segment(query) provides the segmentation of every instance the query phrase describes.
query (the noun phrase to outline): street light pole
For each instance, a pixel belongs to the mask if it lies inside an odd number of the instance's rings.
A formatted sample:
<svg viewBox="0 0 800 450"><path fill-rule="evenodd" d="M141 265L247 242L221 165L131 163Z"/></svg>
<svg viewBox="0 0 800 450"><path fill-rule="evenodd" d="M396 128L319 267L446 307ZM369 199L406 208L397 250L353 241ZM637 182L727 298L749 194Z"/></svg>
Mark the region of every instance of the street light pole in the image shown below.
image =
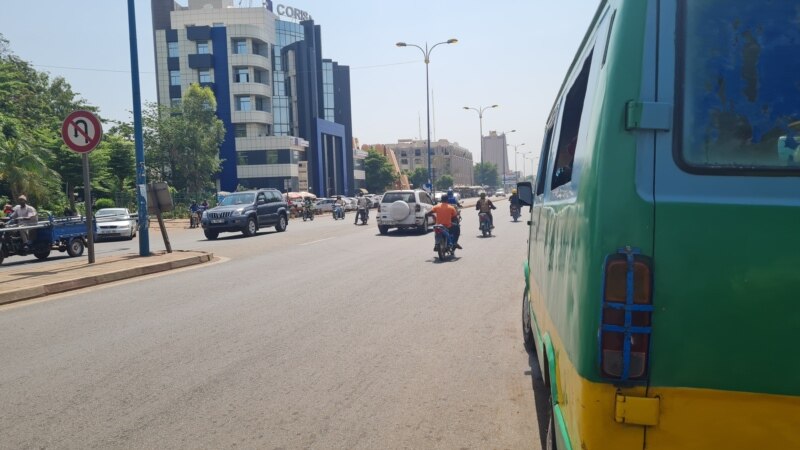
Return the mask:
<svg viewBox="0 0 800 450"><path fill-rule="evenodd" d="M515 129L508 132L504 132L502 133L504 141L503 152L503 163L502 178L501 182L503 187L503 191L506 192L506 182L505 178L507 171L507 151L506 134L513 133L517 131Z"/></svg>
<svg viewBox="0 0 800 450"><path fill-rule="evenodd" d="M410 44L403 42L396 43L396 47L405 47L409 46L418 48L423 53L426 72L426 103L427 125L427 151L428 173L429 176L428 181L431 187L431 192L435 192L433 185L434 181L433 179L431 155L431 142L430 138L431 134L430 119L430 99L429 76L429 69L430 55L434 48L442 44L451 44L459 42L454 37L446 41L440 42L428 48L428 44L426 41L424 50L421 46L414 44Z"/></svg>
<svg viewBox="0 0 800 450"><path fill-rule="evenodd" d="M480 138L481 164L485 163L484 148L483 142L482 123L483 114L487 109L496 108L500 105L495 104L490 106L484 107L480 106L476 108L477 107L472 107L464 106L463 109L468 110L473 110L477 112L479 116Z"/></svg>
<svg viewBox="0 0 800 450"><path fill-rule="evenodd" d="M513 145L515 154L515 178L518 182L519 181L518 177L517 162L518 157L520 153L518 152L517 148L526 145L525 143L520 143L522 144Z"/></svg>

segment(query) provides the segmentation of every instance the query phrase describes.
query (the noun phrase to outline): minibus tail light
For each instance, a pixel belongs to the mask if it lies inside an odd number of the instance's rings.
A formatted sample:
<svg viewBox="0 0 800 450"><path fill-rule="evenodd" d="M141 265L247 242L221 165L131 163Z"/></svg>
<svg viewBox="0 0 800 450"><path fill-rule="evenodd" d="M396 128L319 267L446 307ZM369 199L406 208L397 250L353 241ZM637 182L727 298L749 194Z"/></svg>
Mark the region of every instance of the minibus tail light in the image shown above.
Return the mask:
<svg viewBox="0 0 800 450"><path fill-rule="evenodd" d="M652 301L652 265L650 259L643 256L635 249L625 248L607 258L605 266L603 294L599 340L600 351L599 356L602 377L617 379L624 381L638 381L647 379L653 306Z"/></svg>

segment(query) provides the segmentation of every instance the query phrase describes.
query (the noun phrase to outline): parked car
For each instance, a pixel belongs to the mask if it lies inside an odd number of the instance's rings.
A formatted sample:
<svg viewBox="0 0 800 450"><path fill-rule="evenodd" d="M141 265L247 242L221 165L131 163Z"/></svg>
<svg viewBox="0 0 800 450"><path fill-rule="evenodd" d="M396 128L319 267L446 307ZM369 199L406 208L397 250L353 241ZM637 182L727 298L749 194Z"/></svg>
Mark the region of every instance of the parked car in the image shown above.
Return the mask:
<svg viewBox="0 0 800 450"><path fill-rule="evenodd" d="M320 198L315 203L315 208L317 213L332 212L333 206L335 199L329 198Z"/></svg>
<svg viewBox="0 0 800 450"><path fill-rule="evenodd" d="M137 216L131 214L127 208L102 208L95 213L96 227L96 238L99 240L114 238L122 238L130 240L135 237L138 226L138 220Z"/></svg>
<svg viewBox="0 0 800 450"><path fill-rule="evenodd" d="M497 197L506 197L506 194L504 190L502 189L497 189L494 195Z"/></svg>
<svg viewBox="0 0 800 450"><path fill-rule="evenodd" d="M351 197L344 197L342 198L346 201L345 210L348 211L353 211L357 210L358 199Z"/></svg>
<svg viewBox="0 0 800 450"><path fill-rule="evenodd" d="M237 192L226 195L217 206L204 212L201 221L205 236L211 240L216 239L220 232L241 232L246 236L252 236L262 227L274 226L279 233L285 231L288 223L288 204L277 189L260 189L258 190Z"/></svg>
<svg viewBox="0 0 800 450"><path fill-rule="evenodd" d="M377 216L378 229L381 234L386 234L390 228L404 229L413 228L424 234L428 232L434 221L425 215L433 208L433 202L428 193L422 190L397 190L386 192L382 197Z"/></svg>

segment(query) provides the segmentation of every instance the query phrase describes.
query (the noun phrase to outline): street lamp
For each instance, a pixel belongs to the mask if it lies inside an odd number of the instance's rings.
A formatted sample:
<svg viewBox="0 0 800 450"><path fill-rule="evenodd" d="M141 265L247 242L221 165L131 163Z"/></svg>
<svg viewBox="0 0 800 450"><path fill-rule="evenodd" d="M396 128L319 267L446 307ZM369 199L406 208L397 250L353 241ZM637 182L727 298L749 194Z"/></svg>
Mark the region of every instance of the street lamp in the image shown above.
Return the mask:
<svg viewBox="0 0 800 450"><path fill-rule="evenodd" d="M426 41L424 49L419 45L402 42L395 43L397 47L407 47L409 46L418 48L418 49L423 52L426 72L426 97L427 119L427 152L429 183L431 187L431 191L435 193L433 186L433 181L431 157L430 134L430 99L429 76L429 69L430 55L434 48L442 44L453 44L459 42L454 37L446 41L440 42L428 48L428 44Z"/></svg>
<svg viewBox="0 0 800 450"><path fill-rule="evenodd" d="M524 155L524 153L518 152L517 148L526 145L526 143L520 143L522 144L513 145L515 154L515 178L519 181L517 174L518 174L517 167L517 160L519 155L522 154Z"/></svg>
<svg viewBox="0 0 800 450"><path fill-rule="evenodd" d="M501 182L503 187L503 191L506 192L506 182L505 178L507 171L507 142L503 147L503 159L502 178ZM506 142L506 134L513 133L517 131L515 129L508 132L502 132L504 142Z"/></svg>
<svg viewBox="0 0 800 450"><path fill-rule="evenodd" d="M481 137L480 141L481 159L481 163L484 163L484 151L482 129L482 120L484 111L488 109L495 108L500 106L496 104L486 107L472 107L464 106L463 109L468 110L473 110L478 112L480 125L480 133Z"/></svg>
<svg viewBox="0 0 800 450"><path fill-rule="evenodd" d="M523 154L523 158L524 160L528 160L532 162L536 160L536 158L532 155ZM523 179L525 179L526 178L525 173L525 164L523 167ZM533 174L533 173L531 173L531 177ZM532 171L533 172L533 168Z"/></svg>

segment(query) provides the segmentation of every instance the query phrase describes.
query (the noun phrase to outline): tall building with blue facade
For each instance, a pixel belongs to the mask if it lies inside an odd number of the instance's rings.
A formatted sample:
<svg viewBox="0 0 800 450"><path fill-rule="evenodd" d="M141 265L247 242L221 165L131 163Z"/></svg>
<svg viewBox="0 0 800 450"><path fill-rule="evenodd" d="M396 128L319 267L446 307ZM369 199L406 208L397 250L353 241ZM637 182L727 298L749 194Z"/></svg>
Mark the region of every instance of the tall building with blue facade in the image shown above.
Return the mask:
<svg viewBox="0 0 800 450"><path fill-rule="evenodd" d="M186 7L172 0L151 0L153 23L159 104L179 105L183 93L192 82L211 87L217 98L217 115L225 123L226 135L219 152L224 163L219 178L220 190L231 191L241 185L248 188L271 187L283 190L309 190L319 195L352 194L355 190L349 68L321 56L321 28L303 11L280 4L274 10L271 1L261 7L237 7L232 0L189 0Z"/></svg>

